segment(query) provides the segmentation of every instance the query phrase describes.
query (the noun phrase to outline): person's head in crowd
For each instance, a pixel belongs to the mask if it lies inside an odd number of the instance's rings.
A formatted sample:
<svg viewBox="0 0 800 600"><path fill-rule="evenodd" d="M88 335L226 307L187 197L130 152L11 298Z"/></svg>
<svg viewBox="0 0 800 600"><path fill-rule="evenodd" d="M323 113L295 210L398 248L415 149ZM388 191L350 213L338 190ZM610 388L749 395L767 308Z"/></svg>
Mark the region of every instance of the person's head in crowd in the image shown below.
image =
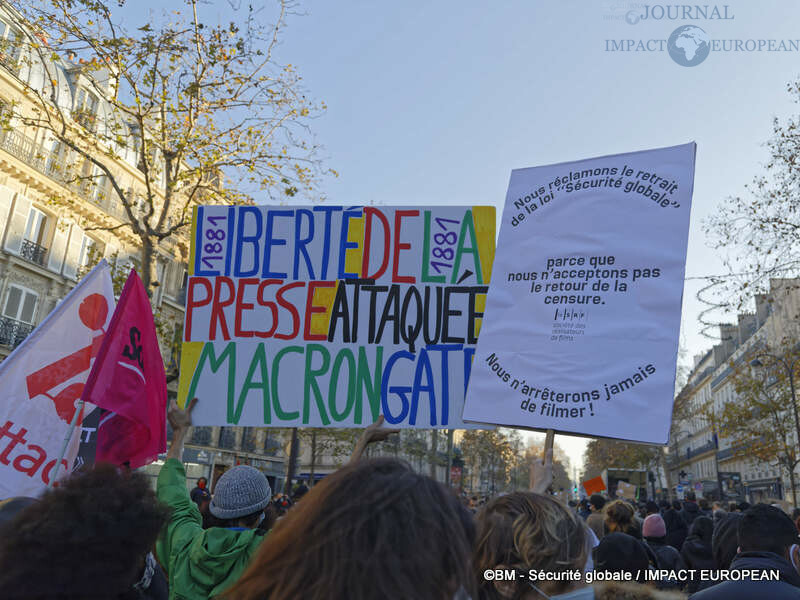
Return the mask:
<svg viewBox="0 0 800 600"><path fill-rule="evenodd" d="M712 512L716 512L721 510L727 512L727 509L722 501L714 501L712 504Z"/></svg>
<svg viewBox="0 0 800 600"><path fill-rule="evenodd" d="M604 516L606 529L610 533L618 532L627 534L637 538L641 538L641 531L634 518L634 509L630 504L621 500L615 500L604 506Z"/></svg>
<svg viewBox="0 0 800 600"><path fill-rule="evenodd" d="M605 499L602 495L598 494L592 494L589 499L590 507L591 512L597 512L602 511L606 503Z"/></svg>
<svg viewBox="0 0 800 600"><path fill-rule="evenodd" d="M277 521L284 516L293 505L291 499L286 494L276 494L265 509L265 518L259 526L259 528L268 531L272 529Z"/></svg>
<svg viewBox="0 0 800 600"><path fill-rule="evenodd" d="M576 514L552 497L528 492L516 492L498 498L489 503L480 514L478 520L478 537L474 554L474 567L476 574L488 569L512 569L526 572L531 569L552 572L583 570L589 554L589 539L585 524ZM479 577L479 599L484 600L539 598L525 580L518 578L516 582L486 581ZM537 586L546 594L553 595L567 592L579 582L554 581L550 582L537 582Z"/></svg>
<svg viewBox="0 0 800 600"><path fill-rule="evenodd" d="M268 481L262 472L248 465L238 465L226 471L217 481L214 494L209 504L209 511L213 518L212 525L220 527L241 527L249 529L255 529L264 517L264 509L269 503L271 499L271 491Z"/></svg>
<svg viewBox="0 0 800 600"><path fill-rule="evenodd" d="M688 536L694 536L710 547L712 543L713 530L714 528L712 519L705 516L697 516L689 528Z"/></svg>
<svg viewBox="0 0 800 600"><path fill-rule="evenodd" d="M707 499L703 498L702 498L698 501L698 505L701 510L705 511L709 511L710 509L710 505Z"/></svg>
<svg viewBox="0 0 800 600"><path fill-rule="evenodd" d="M735 502L729 502L728 511L729 513L733 513L738 511L738 504Z"/></svg>
<svg viewBox="0 0 800 600"><path fill-rule="evenodd" d="M109 464L99 464L94 469L77 472L43 494L40 500L24 508L4 529L4 535L0 537L0 587L2 598L68 598L81 599L94 598L123 599L140 597L134 587L141 579L147 563L147 556L168 516L168 510L158 502L147 477L137 472L121 471Z"/></svg>
<svg viewBox="0 0 800 600"><path fill-rule="evenodd" d="M291 496L293 502L297 502L302 499L305 494L307 494L310 488L306 484L304 480L301 480L299 484L295 488L292 493L292 498Z"/></svg>
<svg viewBox="0 0 800 600"><path fill-rule="evenodd" d="M738 511L743 513L744 512L750 508L750 504L746 501L742 501L737 505L737 509Z"/></svg>
<svg viewBox="0 0 800 600"><path fill-rule="evenodd" d="M660 543L664 543L667 534L666 525L660 514L650 514L645 519L642 526L642 536L648 541Z"/></svg>
<svg viewBox="0 0 800 600"><path fill-rule="evenodd" d="M728 569L732 561L738 552L738 544L737 531L738 523L742 515L735 512L728 512L725 516L720 519L715 525L712 537L712 553L715 565L719 569Z"/></svg>
<svg viewBox="0 0 800 600"><path fill-rule="evenodd" d="M659 514L659 506L653 501L648 501L645 505L645 514L648 515Z"/></svg>
<svg viewBox="0 0 800 600"><path fill-rule="evenodd" d="M201 490L205 490L207 486L207 479L204 477L200 477L197 481L197 487L201 489Z"/></svg>
<svg viewBox="0 0 800 600"><path fill-rule="evenodd" d="M0 501L0 529L7 523L12 521L18 513L37 501L34 497L13 497Z"/></svg>
<svg viewBox="0 0 800 600"><path fill-rule="evenodd" d="M661 511L666 510L668 510L671 506L668 500L662 500L660 501L659 501L658 505Z"/></svg>
<svg viewBox="0 0 800 600"><path fill-rule="evenodd" d="M798 541L798 532L790 517L780 509L764 504L756 504L742 513L737 525L737 538L740 552L771 552L788 559L789 548Z"/></svg>
<svg viewBox="0 0 800 600"><path fill-rule="evenodd" d="M690 502L695 502L696 500L696 496L694 492L695 491L689 490L685 492L685 501Z"/></svg>
<svg viewBox="0 0 800 600"><path fill-rule="evenodd" d="M333 598L383 598L389 600L412 598L452 599L461 589L474 597L474 576L470 556L475 537L473 517L449 489L430 478L414 473L407 464L393 459L380 458L348 465L327 476L310 490L274 527L240 579L223 597L234 600L319 600Z"/></svg>
<svg viewBox="0 0 800 600"><path fill-rule="evenodd" d="M791 514L791 519L796 522L799 517L800 519L800 508L794 507Z"/></svg>
<svg viewBox="0 0 800 600"><path fill-rule="evenodd" d="M683 508L680 501L676 499L672 501L672 509L679 511Z"/></svg>
<svg viewBox="0 0 800 600"><path fill-rule="evenodd" d="M595 569L599 571L630 573L635 581L644 581L645 573L649 567L649 561L647 553L641 542L629 535L619 532L607 534L601 541L595 551Z"/></svg>

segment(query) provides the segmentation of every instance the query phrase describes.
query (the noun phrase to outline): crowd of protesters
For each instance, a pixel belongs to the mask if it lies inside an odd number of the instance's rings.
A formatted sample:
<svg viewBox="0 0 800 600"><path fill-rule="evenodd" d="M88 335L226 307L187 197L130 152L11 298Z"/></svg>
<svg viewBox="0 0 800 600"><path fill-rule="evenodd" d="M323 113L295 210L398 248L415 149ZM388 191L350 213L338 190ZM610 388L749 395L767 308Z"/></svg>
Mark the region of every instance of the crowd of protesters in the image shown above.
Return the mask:
<svg viewBox="0 0 800 600"><path fill-rule="evenodd" d="M778 507L764 504L726 506L697 501L690 491L684 501L636 504L595 495L571 507L547 492L552 482L552 453L531 464L532 491L509 493L480 504L458 496L445 486L393 459L361 459L367 445L394 432L382 427L382 419L365 430L347 465L291 498L274 494L262 472L245 465L233 467L218 478L212 495L204 479L189 493L181 458L194 400L185 411L170 409L173 438L154 492L144 475L103 464L74 474L36 499L16 498L0 502L0 591L2 598L124 599L185 600L216 598L224 600L421 599L443 600L640 599L695 598L705 600L752 598L800 598L799 510L790 517ZM774 572L779 578L761 579Z"/></svg>

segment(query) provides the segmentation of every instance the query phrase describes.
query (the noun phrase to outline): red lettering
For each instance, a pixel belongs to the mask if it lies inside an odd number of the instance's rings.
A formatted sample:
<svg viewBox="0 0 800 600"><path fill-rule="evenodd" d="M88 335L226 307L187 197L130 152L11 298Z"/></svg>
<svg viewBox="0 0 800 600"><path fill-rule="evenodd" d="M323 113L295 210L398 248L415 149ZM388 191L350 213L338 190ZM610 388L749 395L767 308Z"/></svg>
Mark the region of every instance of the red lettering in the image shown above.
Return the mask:
<svg viewBox="0 0 800 600"><path fill-rule="evenodd" d="M193 309L210 304L212 296L212 287L210 281L206 278L201 278L193 277L189 279L188 285L186 307L186 324L184 334L184 341L191 341ZM196 298L196 286L198 285L206 289L206 297L200 300Z"/></svg>
<svg viewBox="0 0 800 600"><path fill-rule="evenodd" d="M11 428L15 424L9 420L0 430L0 439L7 437L11 440L0 455L0 464L9 465L9 454L18 444L26 442L25 434L27 433L27 429L20 427L20 428L18 433L12 433Z"/></svg>
<svg viewBox="0 0 800 600"><path fill-rule="evenodd" d="M37 452L39 456L35 456L28 454L22 454L16 457L13 463L13 468L20 472L24 473L30 477L34 476L36 472L42 465L46 461L47 455L43 448L34 444L30 444L27 450ZM29 466L24 466L23 461L30 462Z"/></svg>
<svg viewBox="0 0 800 600"><path fill-rule="evenodd" d="M233 282L231 278L223 276L217 276L215 280L214 293L209 329L209 333L208 340L216 340L217 322L222 332L222 339L228 341L230 337L223 309L233 304L235 300L235 290ZM224 300L221 299L221 290L223 283L228 287L229 297Z"/></svg>
<svg viewBox="0 0 800 600"><path fill-rule="evenodd" d="M246 310L251 310L255 307L253 303L244 302L245 288L249 285L258 285L260 281L256 278L242 278L238 280L238 287L236 297L235 318L234 329L236 337L253 337L254 331L246 331L242 329L242 312Z"/></svg>
<svg viewBox="0 0 800 600"><path fill-rule="evenodd" d="M259 305L269 308L272 314L272 326L268 331L264 332L256 331L255 335L262 338L267 338L272 336L277 328L278 324L278 311L275 303L267 300L264 294L268 286L280 284L283 281L279 279L264 279L259 285L257 296L257 301Z"/></svg>
<svg viewBox="0 0 800 600"><path fill-rule="evenodd" d="M290 290L295 288L304 286L306 282L294 282L286 285L279 289L277 296L278 304L289 311L292 316L292 331L288 334L279 333L274 336L278 339L294 339L299 335L300 327L300 317L297 309L291 302L284 298L284 294Z"/></svg>
<svg viewBox="0 0 800 600"><path fill-rule="evenodd" d="M411 249L411 243L400 243L402 220L403 217L419 216L419 210L395 210L394 231L394 249L392 279L392 283L415 283L415 276L400 276L398 273L400 251Z"/></svg>
<svg viewBox="0 0 800 600"><path fill-rule="evenodd" d="M384 273L388 266L390 255L390 227L387 217L379 210L372 207L364 207L365 223L365 228L362 267L362 277L369 279L379 279ZM377 216L383 227L383 256L381 264L377 271L371 275L368 274L370 259L371 240L373 215Z"/></svg>
<svg viewBox="0 0 800 600"><path fill-rule="evenodd" d="M50 474L58 459L54 459L47 463L47 464L42 471L41 476L42 481L46 484L49 484L50 480ZM64 467L58 471L62 474L69 473L69 466L66 460L62 460L60 464ZM52 485L58 486L58 482L56 482Z"/></svg>
<svg viewBox="0 0 800 600"><path fill-rule="evenodd" d="M314 290L320 287L335 287L338 282L332 281L312 281L308 283L308 287L305 316L304 337L305 340L327 340L327 335L321 334L311 334L310 329L312 315L318 313L325 313L328 307L322 306L317 306L313 304L313 300Z"/></svg>

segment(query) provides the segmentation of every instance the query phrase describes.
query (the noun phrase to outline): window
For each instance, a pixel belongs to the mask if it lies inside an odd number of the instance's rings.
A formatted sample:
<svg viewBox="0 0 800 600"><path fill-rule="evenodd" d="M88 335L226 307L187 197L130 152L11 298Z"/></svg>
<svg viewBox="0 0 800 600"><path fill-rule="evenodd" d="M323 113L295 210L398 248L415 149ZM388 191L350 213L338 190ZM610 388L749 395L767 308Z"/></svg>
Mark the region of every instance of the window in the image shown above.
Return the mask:
<svg viewBox="0 0 800 600"><path fill-rule="evenodd" d="M0 20L0 63L15 74L19 72L19 60L22 43L22 33L17 29Z"/></svg>
<svg viewBox="0 0 800 600"><path fill-rule="evenodd" d="M36 244L42 246L46 238L48 221L47 216L41 211L35 208L31 208L29 214L25 232L24 239Z"/></svg>
<svg viewBox="0 0 800 600"><path fill-rule="evenodd" d="M91 131L95 130L99 101L98 97L93 93L85 89L79 89L75 107L74 116L75 120L87 129Z"/></svg>
<svg viewBox="0 0 800 600"><path fill-rule="evenodd" d="M91 195L94 202L101 204L105 201L108 195L108 189L109 185L107 176L98 169L92 181L93 186Z"/></svg>
<svg viewBox="0 0 800 600"><path fill-rule="evenodd" d="M84 235L83 237L78 266L80 268L84 268L88 267L93 258L96 256L97 246L97 242L91 238Z"/></svg>
<svg viewBox="0 0 800 600"><path fill-rule="evenodd" d="M38 295L34 292L11 284L9 287L3 312L4 316L28 324L32 324L33 322Z"/></svg>

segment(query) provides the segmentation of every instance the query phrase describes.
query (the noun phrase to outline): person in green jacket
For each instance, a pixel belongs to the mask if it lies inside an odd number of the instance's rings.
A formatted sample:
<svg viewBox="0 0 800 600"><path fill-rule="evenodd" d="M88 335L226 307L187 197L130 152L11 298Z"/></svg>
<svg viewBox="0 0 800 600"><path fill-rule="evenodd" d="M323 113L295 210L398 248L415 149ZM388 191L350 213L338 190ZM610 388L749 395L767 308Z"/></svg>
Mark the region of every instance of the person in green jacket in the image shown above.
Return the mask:
<svg viewBox="0 0 800 600"><path fill-rule="evenodd" d="M223 474L217 482L214 495L209 507L210 513L224 525L203 530L201 513L187 491L185 470L181 461L185 436L191 424L191 412L198 399L193 399L184 412L173 403L167 416L173 428L173 436L166 460L160 471L157 482L157 498L172 509L172 516L162 531L156 544L157 556L168 577L170 600L204 600L218 596L235 583L254 555L264 538L263 532L256 529L271 498L271 489L263 473L252 467L244 465L234 467Z"/></svg>

